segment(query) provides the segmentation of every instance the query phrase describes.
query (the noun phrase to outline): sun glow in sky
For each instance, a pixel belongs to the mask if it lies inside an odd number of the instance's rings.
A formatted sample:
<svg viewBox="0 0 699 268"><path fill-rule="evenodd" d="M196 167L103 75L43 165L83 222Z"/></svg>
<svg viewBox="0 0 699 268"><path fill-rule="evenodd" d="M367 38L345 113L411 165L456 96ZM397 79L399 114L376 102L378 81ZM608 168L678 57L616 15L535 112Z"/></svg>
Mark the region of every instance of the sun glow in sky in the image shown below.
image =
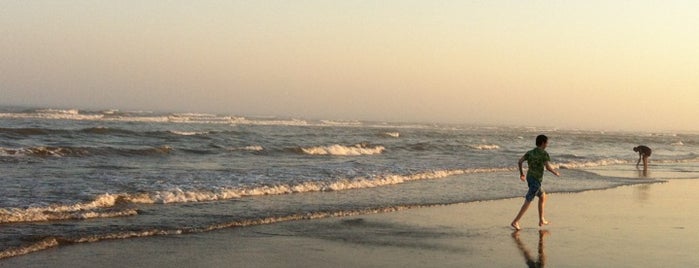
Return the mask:
<svg viewBox="0 0 699 268"><path fill-rule="evenodd" d="M2 1L0 5L0 104L79 108L207 112L242 115L271 115L322 119L373 120L464 123L468 124L533 126L609 130L699 130L699 44L699 1L294 1Z"/></svg>

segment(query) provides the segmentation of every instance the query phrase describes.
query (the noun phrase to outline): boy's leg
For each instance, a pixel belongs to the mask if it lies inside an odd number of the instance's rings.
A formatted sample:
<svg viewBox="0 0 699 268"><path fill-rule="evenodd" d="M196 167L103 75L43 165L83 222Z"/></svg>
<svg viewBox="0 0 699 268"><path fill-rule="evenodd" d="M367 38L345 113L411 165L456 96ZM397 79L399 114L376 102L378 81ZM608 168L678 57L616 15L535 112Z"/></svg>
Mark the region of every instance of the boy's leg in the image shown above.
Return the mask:
<svg viewBox="0 0 699 268"><path fill-rule="evenodd" d="M532 201L526 200L525 200L519 212L511 224L512 227L516 230L520 230L519 222L522 217L529 207L531 202Z"/></svg>
<svg viewBox="0 0 699 268"><path fill-rule="evenodd" d="M547 193L543 192L542 193L539 197L538 207L539 211L539 227L549 224L549 222L545 220L544 213L546 198L546 194Z"/></svg>
<svg viewBox="0 0 699 268"><path fill-rule="evenodd" d="M527 181L529 188L528 192L525 196L525 201L522 206L519 212L511 224L512 227L517 230L520 230L519 222L522 217L529 207L535 196L542 194L540 182L538 180L527 177Z"/></svg>

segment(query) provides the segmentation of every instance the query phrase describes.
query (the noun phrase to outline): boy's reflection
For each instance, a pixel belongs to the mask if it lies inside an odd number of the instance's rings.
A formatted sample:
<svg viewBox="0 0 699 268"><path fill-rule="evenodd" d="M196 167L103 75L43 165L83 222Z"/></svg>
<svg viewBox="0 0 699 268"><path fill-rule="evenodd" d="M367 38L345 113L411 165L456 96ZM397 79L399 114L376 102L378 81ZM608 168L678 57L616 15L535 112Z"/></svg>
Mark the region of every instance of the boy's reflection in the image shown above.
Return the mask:
<svg viewBox="0 0 699 268"><path fill-rule="evenodd" d="M550 234L548 230L540 230L539 233L538 256L538 259L533 258L530 252L525 246L520 239L519 234L519 230L512 233L512 236L525 259L526 263L529 267L545 267L546 258L544 250L544 237Z"/></svg>

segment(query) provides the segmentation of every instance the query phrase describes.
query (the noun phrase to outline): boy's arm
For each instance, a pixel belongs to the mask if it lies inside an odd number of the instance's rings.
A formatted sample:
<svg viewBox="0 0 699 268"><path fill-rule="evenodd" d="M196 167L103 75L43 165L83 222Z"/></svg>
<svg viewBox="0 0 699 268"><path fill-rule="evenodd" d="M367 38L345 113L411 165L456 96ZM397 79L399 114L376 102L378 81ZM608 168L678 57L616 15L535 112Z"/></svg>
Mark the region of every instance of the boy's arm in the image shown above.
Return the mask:
<svg viewBox="0 0 699 268"><path fill-rule="evenodd" d="M523 171L523 162L525 161L525 157L523 155L518 161L518 166L520 174L520 180L525 181L526 179L526 178Z"/></svg>
<svg viewBox="0 0 699 268"><path fill-rule="evenodd" d="M550 172L557 176L560 176L560 173L553 168L550 164L550 162L546 162L545 165L546 169Z"/></svg>

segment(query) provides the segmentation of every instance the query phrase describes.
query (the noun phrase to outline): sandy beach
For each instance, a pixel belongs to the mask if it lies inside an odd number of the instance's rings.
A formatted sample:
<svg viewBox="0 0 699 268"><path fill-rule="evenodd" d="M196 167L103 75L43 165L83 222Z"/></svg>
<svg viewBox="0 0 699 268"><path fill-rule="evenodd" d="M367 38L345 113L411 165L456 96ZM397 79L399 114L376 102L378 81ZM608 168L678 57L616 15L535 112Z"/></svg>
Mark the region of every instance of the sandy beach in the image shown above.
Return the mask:
<svg viewBox="0 0 699 268"><path fill-rule="evenodd" d="M532 206L521 222L523 229L516 233L508 226L522 202L521 198L414 209L390 213L283 223L226 230L198 234L122 240L65 246L0 261L1 267L523 267L536 263L553 267L696 267L699 263L699 233L693 230L699 220L699 204L695 200L699 187L699 180L680 180L661 183L627 186L606 190L550 195L546 215L552 225L540 229L537 225L536 209Z"/></svg>

